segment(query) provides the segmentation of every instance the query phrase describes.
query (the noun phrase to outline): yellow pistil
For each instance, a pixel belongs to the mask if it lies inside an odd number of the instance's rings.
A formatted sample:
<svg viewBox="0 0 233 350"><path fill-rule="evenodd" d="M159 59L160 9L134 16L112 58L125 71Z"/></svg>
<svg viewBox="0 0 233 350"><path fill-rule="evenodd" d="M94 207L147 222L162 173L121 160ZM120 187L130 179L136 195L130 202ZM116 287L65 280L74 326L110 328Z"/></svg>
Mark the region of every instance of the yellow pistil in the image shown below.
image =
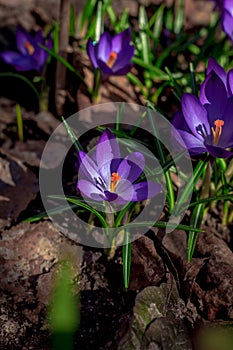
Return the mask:
<svg viewBox="0 0 233 350"><path fill-rule="evenodd" d="M35 49L28 40L24 45L27 50L29 54L29 55L33 55L35 51Z"/></svg>
<svg viewBox="0 0 233 350"><path fill-rule="evenodd" d="M107 63L106 63L109 68L112 68L116 61L117 57L117 53L114 51L110 52L110 53Z"/></svg>
<svg viewBox="0 0 233 350"><path fill-rule="evenodd" d="M119 182L122 177L117 174L119 173L114 173L116 172L112 173L111 177L111 181L110 188L111 192L114 192Z"/></svg>
<svg viewBox="0 0 233 350"><path fill-rule="evenodd" d="M213 136L213 144L216 145L218 144L220 137L222 133L222 128L224 124L224 121L219 119L215 120L214 124L215 126L215 130L214 127L211 128Z"/></svg>

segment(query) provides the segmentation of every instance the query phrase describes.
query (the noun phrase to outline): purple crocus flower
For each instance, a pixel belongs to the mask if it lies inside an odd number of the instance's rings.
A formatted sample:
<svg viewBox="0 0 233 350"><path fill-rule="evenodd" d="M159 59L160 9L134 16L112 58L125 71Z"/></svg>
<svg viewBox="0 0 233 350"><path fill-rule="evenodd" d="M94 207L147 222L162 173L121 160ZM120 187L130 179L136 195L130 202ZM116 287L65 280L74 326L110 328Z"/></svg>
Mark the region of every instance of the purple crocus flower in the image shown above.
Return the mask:
<svg viewBox="0 0 233 350"><path fill-rule="evenodd" d="M87 47L87 52L93 65L95 69L99 67L103 74L105 78L111 75L124 75L128 73L132 67L131 60L134 54L135 47L132 45L130 45L131 38L130 27L124 31L112 37L107 31L102 34L98 43L94 43L91 39L88 40Z"/></svg>
<svg viewBox="0 0 233 350"><path fill-rule="evenodd" d="M108 129L106 129L101 136L97 145L95 154L93 159L84 152L79 150L77 167L79 172L79 179L77 184L77 188L81 193L83 197L98 201L106 201L116 204L123 205L132 201L142 201L157 195L161 190L161 186L157 183L150 181L145 181L136 183L144 168L145 164L144 156L139 152L133 152L124 158L121 158L119 145L113 133Z"/></svg>
<svg viewBox="0 0 233 350"><path fill-rule="evenodd" d="M201 86L200 95L200 99L191 94L184 94L182 97L182 112L177 112L174 117L173 122L173 126L177 129L188 149L191 155L197 155L208 152L214 157L225 158L233 155L233 153L226 149L233 147L233 131L232 133L233 121L232 115L233 107L233 68L227 74L224 69L212 58L208 62L207 74L206 78Z"/></svg>
<svg viewBox="0 0 233 350"><path fill-rule="evenodd" d="M18 27L16 33L16 44L19 52L11 51L5 51L0 55L3 60L8 64L12 65L18 71L24 71L35 70L41 72L45 64L48 57L48 53L47 53L38 45L40 44L45 46L49 49L52 49L52 40L50 34L46 39L44 38L41 30L36 32L35 36L32 36L28 33Z"/></svg>
<svg viewBox="0 0 233 350"><path fill-rule="evenodd" d="M221 22L223 31L227 34L229 38L233 41L233 1L231 0L223 0L222 3L222 13Z"/></svg>

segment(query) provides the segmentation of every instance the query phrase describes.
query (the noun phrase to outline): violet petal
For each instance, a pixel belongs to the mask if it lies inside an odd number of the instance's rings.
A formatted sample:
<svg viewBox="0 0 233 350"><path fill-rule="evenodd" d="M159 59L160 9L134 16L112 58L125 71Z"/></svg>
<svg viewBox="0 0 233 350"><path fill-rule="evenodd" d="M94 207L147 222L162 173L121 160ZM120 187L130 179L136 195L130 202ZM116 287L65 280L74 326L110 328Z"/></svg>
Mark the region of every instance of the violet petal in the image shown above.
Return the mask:
<svg viewBox="0 0 233 350"><path fill-rule="evenodd" d="M206 97L209 102L211 106L211 111L208 115L208 119L210 124L210 126L214 125L214 121L217 119L221 119L227 102L227 93L226 88L221 79L213 72L211 75L210 79L207 80L205 91Z"/></svg>
<svg viewBox="0 0 233 350"><path fill-rule="evenodd" d="M87 53L95 69L98 67L96 56L96 51L95 47L96 45L95 46L90 38L87 43L86 49L87 51Z"/></svg>
<svg viewBox="0 0 233 350"><path fill-rule="evenodd" d="M104 32L101 36L99 41L97 45L98 45L98 56L97 58L103 62L107 62L110 54L112 50L112 39L109 33L108 32Z"/></svg>
<svg viewBox="0 0 233 350"><path fill-rule="evenodd" d="M141 174L145 166L145 159L141 152L131 152L127 157L123 159L119 166L117 170L118 174L129 181L133 183Z"/></svg>
<svg viewBox="0 0 233 350"><path fill-rule="evenodd" d="M141 182L133 185L134 191L134 193L132 201L142 201L151 198L161 192L162 188L160 184L151 181L147 181L145 182Z"/></svg>
<svg viewBox="0 0 233 350"><path fill-rule="evenodd" d="M112 50L118 53L121 51L122 47L130 44L131 38L131 33L130 28L128 28L122 32L119 33L112 38Z"/></svg>
<svg viewBox="0 0 233 350"><path fill-rule="evenodd" d="M6 51L1 54L2 59L8 64L12 65L18 71L25 71L32 70L36 68L36 63L32 58L31 56L25 56L16 52L12 51Z"/></svg>
<svg viewBox="0 0 233 350"><path fill-rule="evenodd" d="M220 147L215 146L211 145L206 145L207 151L213 156L219 158L227 158L232 156L233 154L233 152L228 151Z"/></svg>
<svg viewBox="0 0 233 350"><path fill-rule="evenodd" d="M93 161L85 152L81 151L78 152L78 157L79 171L83 172L89 179L93 181L94 178L98 178L99 176L98 169L96 165Z"/></svg>
<svg viewBox="0 0 233 350"><path fill-rule="evenodd" d="M194 135L200 140L202 140L202 136L200 134L198 130L203 124L206 128L206 131L208 135L210 132L210 128L207 117L207 113L205 109L194 95L190 94L184 94L182 97L182 109L185 120L188 126Z"/></svg>
<svg viewBox="0 0 233 350"><path fill-rule="evenodd" d="M222 27L224 31L229 37L233 42L233 17L229 11L225 10L224 10L222 14L222 19L221 24L222 22Z"/></svg>
<svg viewBox="0 0 233 350"><path fill-rule="evenodd" d="M22 31L19 29L17 29L16 36L16 42L18 50L24 55L29 55L28 50L25 45L26 43L30 43L33 47L35 47L35 43L33 38L29 33Z"/></svg>
<svg viewBox="0 0 233 350"><path fill-rule="evenodd" d="M118 143L116 138L113 133L109 129L105 129L105 130L100 137L99 141L96 148L96 160L98 168L99 169L106 163L110 162L111 161L115 158L119 159L120 157L120 151Z"/></svg>
<svg viewBox="0 0 233 350"><path fill-rule="evenodd" d="M133 46L124 46L118 55L116 61L113 66L112 68L113 72L119 71L119 70L123 68L130 63L131 60L134 55L135 47Z"/></svg>
<svg viewBox="0 0 233 350"><path fill-rule="evenodd" d="M104 196L104 192L100 191L94 184L86 180L80 179L77 184L77 189L79 189L82 194L82 195L85 199L86 196L87 198L99 201L103 201Z"/></svg>
<svg viewBox="0 0 233 350"><path fill-rule="evenodd" d="M206 147L204 145L204 139L203 141L197 138L191 134L185 131L179 130L177 130L179 133L182 139L185 144L191 155L194 155L207 152L206 151Z"/></svg>

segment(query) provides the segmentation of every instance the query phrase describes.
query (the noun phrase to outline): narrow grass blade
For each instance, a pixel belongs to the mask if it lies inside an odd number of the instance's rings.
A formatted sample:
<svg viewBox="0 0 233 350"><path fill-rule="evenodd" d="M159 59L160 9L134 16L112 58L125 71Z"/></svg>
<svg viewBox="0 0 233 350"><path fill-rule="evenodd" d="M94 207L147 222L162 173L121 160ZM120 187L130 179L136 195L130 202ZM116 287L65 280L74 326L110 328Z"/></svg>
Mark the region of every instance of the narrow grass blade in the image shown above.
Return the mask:
<svg viewBox="0 0 233 350"><path fill-rule="evenodd" d="M175 17L174 26L174 32L176 35L180 33L183 27L184 17L184 0L179 0L178 5L177 12Z"/></svg>
<svg viewBox="0 0 233 350"><path fill-rule="evenodd" d="M195 207L191 217L190 224L195 228L200 228L201 224L204 214L204 204L199 204L196 206ZM187 258L188 262L190 262L192 258L194 252L198 237L198 232L193 232L193 230L190 230L188 235L187 254Z"/></svg>
<svg viewBox="0 0 233 350"><path fill-rule="evenodd" d="M58 53L53 52L53 50L50 50L46 47L40 44L37 45L39 46L44 50L50 55L56 59L60 62L69 70L77 76L78 78L83 84L87 90L90 95L92 96L93 92L90 88L86 83L84 79L75 69L71 64L62 57L57 54Z"/></svg>
<svg viewBox="0 0 233 350"><path fill-rule="evenodd" d="M164 229L170 228L173 229L188 231L199 232L204 232L201 229L186 225L180 224L163 222L159 221L155 223L150 221L143 221L141 222L136 222L138 223L130 222L132 223L127 223L127 229L143 227L148 227L148 229L152 227L156 227ZM122 227L120 226L116 228L116 235L121 229L122 231Z"/></svg>
<svg viewBox="0 0 233 350"><path fill-rule="evenodd" d="M210 197L208 198L204 198L197 201L193 202L184 208L188 209L202 203L205 204L210 203L214 201L218 201L222 200L225 201L229 201L233 202L233 193L231 194L225 194L217 196Z"/></svg>
<svg viewBox="0 0 233 350"><path fill-rule="evenodd" d="M172 74L168 68L169 67L165 67L165 71L166 71L170 79L171 84L174 86L175 90L175 94L177 97L180 102L181 100L181 99L183 92L181 87L174 76Z"/></svg>
<svg viewBox="0 0 233 350"><path fill-rule="evenodd" d="M40 220L48 217L51 216L55 215L60 214L65 211L70 210L70 208L74 209L79 207L77 206L79 205L73 204L70 205L60 206L55 209L51 210L47 212L43 212L34 216L28 218L24 220L23 221L23 222L27 222L31 223L36 222Z"/></svg>
<svg viewBox="0 0 233 350"><path fill-rule="evenodd" d="M90 1L86 1L85 7L84 7L81 20L81 29L83 29L84 25L87 21L89 21L96 9L97 0L88 0Z"/></svg>
<svg viewBox="0 0 233 350"><path fill-rule="evenodd" d="M208 155L204 161L200 160L194 170L193 174L183 190L182 194L181 195L176 204L176 206L174 210L174 214L177 215L179 215L184 209L184 207L188 200L192 192L194 187L199 179L202 175L206 168L208 164L208 160L209 156Z"/></svg>
<svg viewBox="0 0 233 350"><path fill-rule="evenodd" d="M156 15L154 23L153 32L154 38L158 40L160 38L163 26L163 20L165 4L161 4L157 11L156 10ZM151 24L149 21L149 25Z"/></svg>
<svg viewBox="0 0 233 350"><path fill-rule="evenodd" d="M19 104L16 104L16 113L17 123L18 135L19 141L23 142L24 141L23 126L23 120L21 110L21 108Z"/></svg>
<svg viewBox="0 0 233 350"><path fill-rule="evenodd" d="M191 80L192 92L197 98L198 96L198 90L196 80L194 69L192 61L189 66L190 68L190 74Z"/></svg>
<svg viewBox="0 0 233 350"><path fill-rule="evenodd" d="M73 131L70 127L68 123L66 121L63 116L61 118L64 125L69 136L75 147L78 153L81 150L83 150L83 148L74 132Z"/></svg>
<svg viewBox="0 0 233 350"><path fill-rule="evenodd" d="M102 1L98 1L97 6L96 18L95 35L95 41L98 42L102 33L103 33L104 26L103 23L103 16Z"/></svg>
<svg viewBox="0 0 233 350"><path fill-rule="evenodd" d="M71 197L64 197L64 200L66 200L71 203L76 204L76 205L85 209L94 214L100 221L103 226L103 228L108 229L108 226L106 221L102 215L95 209L84 202L82 202L79 200L75 199ZM56 196L53 196L53 198L56 198ZM59 199L61 199L60 197Z"/></svg>
<svg viewBox="0 0 233 350"><path fill-rule="evenodd" d="M147 91L144 85L134 74L130 72L130 73L127 74L127 77L129 80L131 82L139 88L141 93L143 94L141 95L147 96Z"/></svg>
<svg viewBox="0 0 233 350"><path fill-rule="evenodd" d="M40 95L38 91L35 87L31 82L31 81L22 75L16 73L12 73L8 72L10 73L0 73L0 78L3 77L3 78L6 77L20 79L23 81L29 86L36 96L39 101Z"/></svg>
<svg viewBox="0 0 233 350"><path fill-rule="evenodd" d="M121 104L117 106L116 119L116 131L121 131L122 127L121 129L122 120L124 113L125 108L125 104L123 101Z"/></svg>
<svg viewBox="0 0 233 350"><path fill-rule="evenodd" d="M142 55L143 61L147 64L151 63L150 62L150 47L149 43L148 36L145 32L145 28L146 30L148 27L148 21L145 9L143 6L140 6L139 11L139 20L140 32L139 34L142 47Z"/></svg>
<svg viewBox="0 0 233 350"><path fill-rule="evenodd" d="M124 244L122 250L122 254L123 270L123 274L124 286L127 290L129 286L130 276L131 258L131 249L130 232L127 230L125 230L124 237Z"/></svg>

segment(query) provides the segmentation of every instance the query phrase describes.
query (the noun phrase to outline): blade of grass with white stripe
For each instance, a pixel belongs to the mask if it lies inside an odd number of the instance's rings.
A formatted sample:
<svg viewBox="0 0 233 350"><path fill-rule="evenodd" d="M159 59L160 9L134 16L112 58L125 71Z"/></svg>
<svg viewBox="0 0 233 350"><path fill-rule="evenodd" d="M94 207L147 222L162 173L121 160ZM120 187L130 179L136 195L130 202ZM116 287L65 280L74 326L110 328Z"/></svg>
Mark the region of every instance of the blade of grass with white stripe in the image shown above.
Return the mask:
<svg viewBox="0 0 233 350"><path fill-rule="evenodd" d="M98 1L97 6L96 18L95 31L95 41L98 42L102 33L103 33L104 26L103 21L103 6L102 1Z"/></svg>
<svg viewBox="0 0 233 350"><path fill-rule="evenodd" d="M63 116L61 118L64 125L69 136L75 147L77 151L83 150L83 148L74 132L73 131L70 127L68 123L66 121Z"/></svg>

